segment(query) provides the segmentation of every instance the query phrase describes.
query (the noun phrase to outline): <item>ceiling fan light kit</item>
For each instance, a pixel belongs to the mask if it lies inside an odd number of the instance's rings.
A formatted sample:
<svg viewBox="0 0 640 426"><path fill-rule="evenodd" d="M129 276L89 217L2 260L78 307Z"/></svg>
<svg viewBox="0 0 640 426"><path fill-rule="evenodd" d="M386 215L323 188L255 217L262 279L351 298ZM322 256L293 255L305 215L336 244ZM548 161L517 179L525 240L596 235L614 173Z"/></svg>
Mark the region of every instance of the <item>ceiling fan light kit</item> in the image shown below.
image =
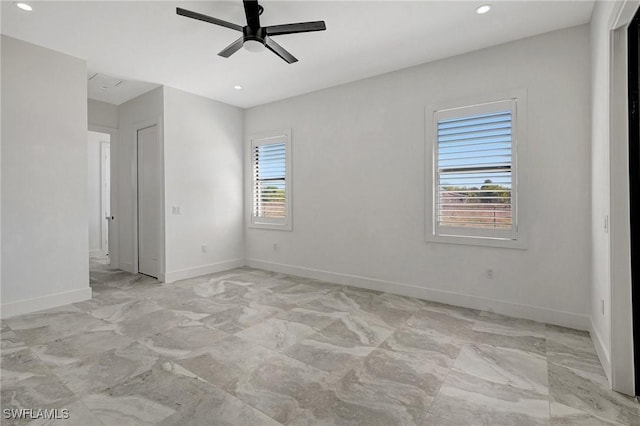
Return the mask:
<svg viewBox="0 0 640 426"><path fill-rule="evenodd" d="M255 0L243 0L247 25L242 26L178 7L175 12L179 15L206 22L242 32L242 36L218 53L218 55L227 58L244 46L246 50L253 52L261 51L265 48L273 52L287 63L291 64L298 61L294 56L276 42L272 37L282 35L326 30L325 21L318 21L276 25L264 27L260 26L260 16L265 9Z"/></svg>

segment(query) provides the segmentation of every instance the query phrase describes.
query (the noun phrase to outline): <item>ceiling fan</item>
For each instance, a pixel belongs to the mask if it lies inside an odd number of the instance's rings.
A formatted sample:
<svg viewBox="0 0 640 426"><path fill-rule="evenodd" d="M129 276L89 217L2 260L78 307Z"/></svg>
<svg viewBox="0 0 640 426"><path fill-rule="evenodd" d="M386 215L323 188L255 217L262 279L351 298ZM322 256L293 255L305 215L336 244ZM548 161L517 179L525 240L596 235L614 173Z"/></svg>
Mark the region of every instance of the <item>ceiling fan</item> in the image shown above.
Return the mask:
<svg viewBox="0 0 640 426"><path fill-rule="evenodd" d="M298 61L295 57L272 39L273 36L326 30L326 26L324 21L318 21L286 24L261 27L260 22L260 16L265 9L258 4L258 0L243 0L247 25L242 26L192 11L184 9L178 7L176 11L179 15L225 27L242 32L242 36L217 54L217 55L227 58L240 49L244 45L247 50L256 50L265 47L290 64Z"/></svg>

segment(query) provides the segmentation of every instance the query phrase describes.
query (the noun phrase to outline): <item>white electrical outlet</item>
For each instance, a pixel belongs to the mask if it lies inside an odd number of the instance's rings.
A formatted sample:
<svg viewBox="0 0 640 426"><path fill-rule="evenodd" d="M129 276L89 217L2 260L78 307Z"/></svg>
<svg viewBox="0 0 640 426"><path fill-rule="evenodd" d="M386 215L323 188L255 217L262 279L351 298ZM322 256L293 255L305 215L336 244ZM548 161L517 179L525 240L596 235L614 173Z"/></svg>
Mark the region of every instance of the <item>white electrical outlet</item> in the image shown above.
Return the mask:
<svg viewBox="0 0 640 426"><path fill-rule="evenodd" d="M175 215L181 215L181 207L179 206L172 206L172 214Z"/></svg>
<svg viewBox="0 0 640 426"><path fill-rule="evenodd" d="M485 272L487 280L488 279L493 279L494 277L494 273L493 269L489 268L487 268Z"/></svg>
<svg viewBox="0 0 640 426"><path fill-rule="evenodd" d="M201 248L202 252L202 253L206 253L207 251L207 246L206 244L202 244Z"/></svg>

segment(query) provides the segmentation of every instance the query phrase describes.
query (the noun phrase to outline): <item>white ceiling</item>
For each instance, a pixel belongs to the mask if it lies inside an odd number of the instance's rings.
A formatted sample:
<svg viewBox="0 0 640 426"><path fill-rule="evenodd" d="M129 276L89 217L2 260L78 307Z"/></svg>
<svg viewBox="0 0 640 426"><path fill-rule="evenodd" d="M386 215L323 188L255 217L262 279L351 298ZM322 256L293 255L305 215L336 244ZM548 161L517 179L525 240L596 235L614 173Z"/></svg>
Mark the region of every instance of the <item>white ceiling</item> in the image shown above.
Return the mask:
<svg viewBox="0 0 640 426"><path fill-rule="evenodd" d="M88 80L87 89L88 98L106 102L111 104L118 105L145 93L159 86L159 84L137 81L132 81L122 77L108 76L89 69L87 75Z"/></svg>
<svg viewBox="0 0 640 426"><path fill-rule="evenodd" d="M126 80L128 85L120 85L117 96L90 90L90 97L118 104L138 95L160 83L241 107L249 107L463 53L542 33L589 22L594 1L511 1L489 0L465 1L260 1L265 10L260 20L263 26L303 21L326 20L327 31L275 37L277 41L300 60L290 66L270 52L250 53L242 49L227 60L216 53L239 37L239 32L176 15L174 8L178 6L243 25L245 21L242 1L206 1L184 2L169 1L115 2L81 1L60 2L49 0L31 3L35 11L28 13L15 7L12 1L3 3L1 33L88 60L89 77L95 73ZM493 3L492 11L484 15L475 14L476 6L487 2ZM234 90L233 85L243 85L243 90Z"/></svg>

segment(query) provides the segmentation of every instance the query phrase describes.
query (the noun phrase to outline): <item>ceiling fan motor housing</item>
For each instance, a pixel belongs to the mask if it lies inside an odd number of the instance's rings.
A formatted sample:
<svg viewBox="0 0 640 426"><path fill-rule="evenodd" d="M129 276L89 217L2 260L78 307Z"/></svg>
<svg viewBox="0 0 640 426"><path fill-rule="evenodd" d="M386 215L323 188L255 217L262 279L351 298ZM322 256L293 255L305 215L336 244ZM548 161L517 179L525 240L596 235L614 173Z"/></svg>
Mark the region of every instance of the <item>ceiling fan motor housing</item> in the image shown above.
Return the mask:
<svg viewBox="0 0 640 426"><path fill-rule="evenodd" d="M265 42L266 32L265 28L260 27L258 28L252 28L246 25L243 29L243 41L245 42L251 40L261 42L264 46Z"/></svg>

